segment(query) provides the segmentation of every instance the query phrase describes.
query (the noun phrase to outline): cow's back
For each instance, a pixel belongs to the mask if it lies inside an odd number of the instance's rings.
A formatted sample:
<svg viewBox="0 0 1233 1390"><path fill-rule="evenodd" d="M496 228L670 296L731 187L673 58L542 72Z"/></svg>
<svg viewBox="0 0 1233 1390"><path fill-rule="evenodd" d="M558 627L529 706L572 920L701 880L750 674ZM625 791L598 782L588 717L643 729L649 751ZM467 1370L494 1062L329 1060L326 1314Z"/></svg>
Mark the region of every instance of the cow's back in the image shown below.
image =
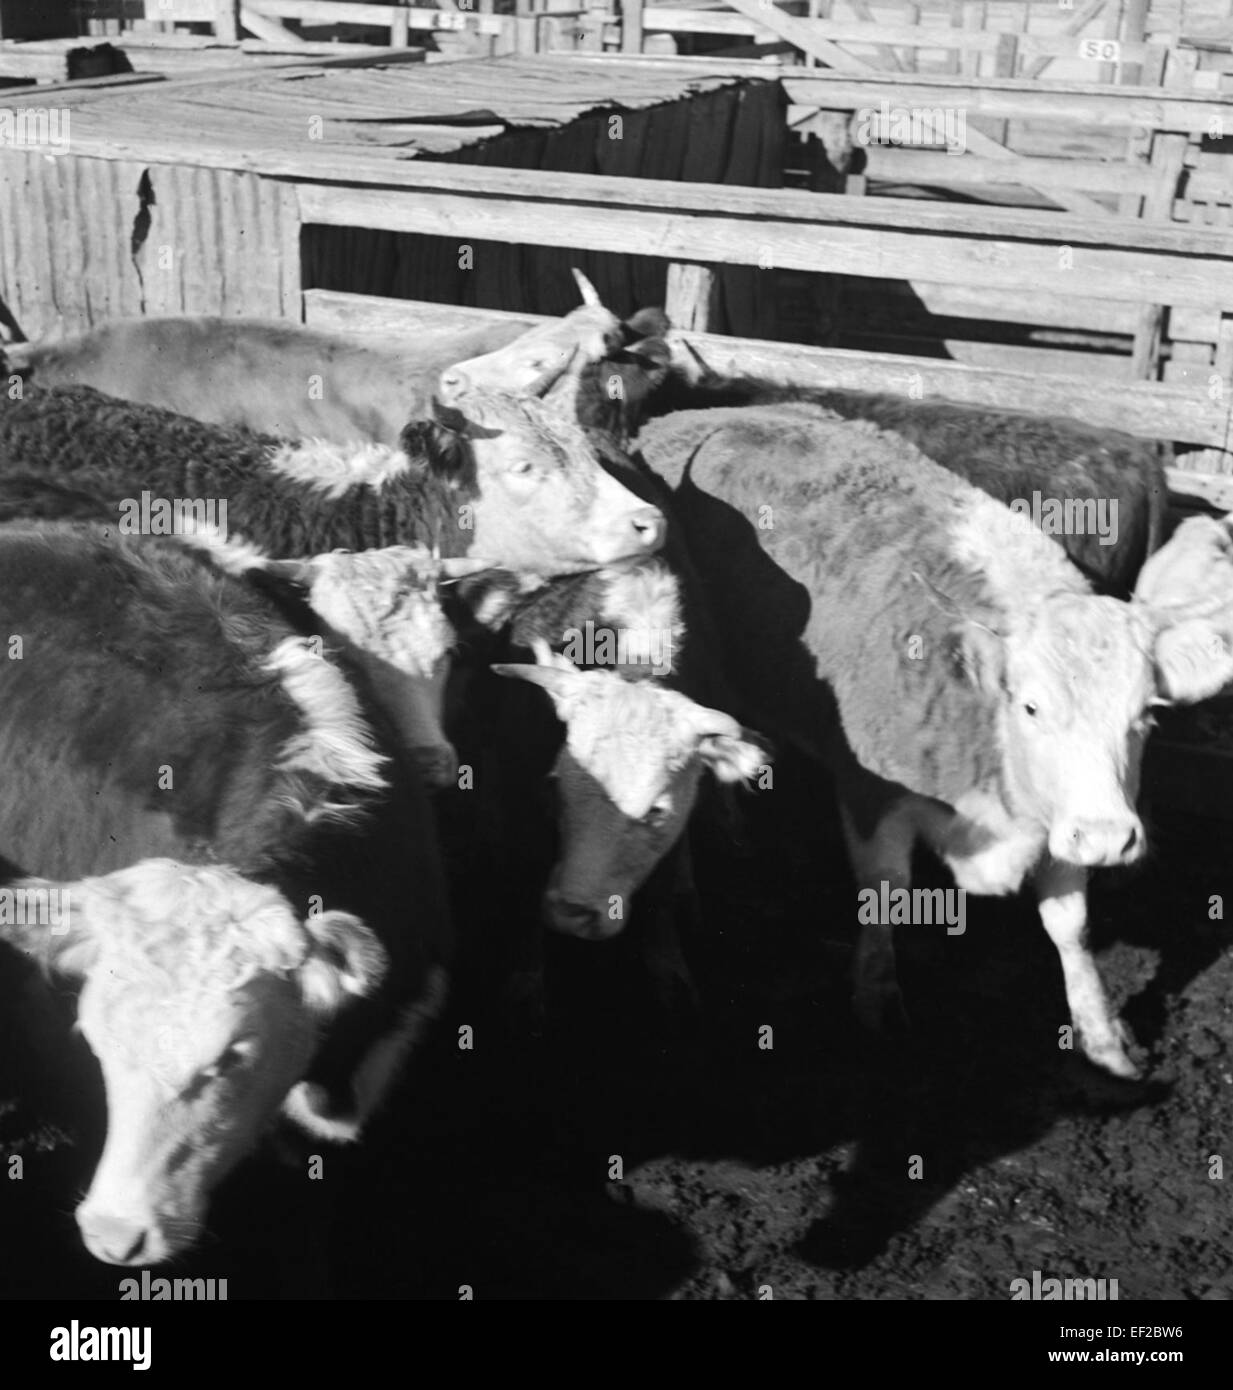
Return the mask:
<svg viewBox="0 0 1233 1390"><path fill-rule="evenodd" d="M998 776L996 707L955 669L954 634L966 617L998 629L1007 625L1015 582L1038 565L1058 588L1086 587L1060 551L1037 533L1006 538L1007 557L986 572L964 544L1012 514L899 439L867 423L822 418L808 408L780 405L680 413L646 425L638 441L646 463L675 485L675 508L724 633L730 676L768 723L817 751L829 740L833 698L846 739L863 766L882 778L949 802ZM1016 572L1016 554L1027 557L1024 575Z"/></svg>
<svg viewBox="0 0 1233 1390"><path fill-rule="evenodd" d="M395 446L407 421L427 418L438 373L451 363L505 344L525 329L518 323L426 333L413 342L393 347L273 321L208 317L121 320L56 343L28 345L10 351L11 362L41 385L86 385L125 400L158 406L195 419L288 439L321 438L340 443L362 439Z"/></svg>
<svg viewBox="0 0 1233 1390"><path fill-rule="evenodd" d="M60 879L103 873L155 855L195 862L226 860L242 871L261 870L290 832L293 817L268 801L273 768L282 747L297 731L295 707L259 663L293 629L271 618L259 598L207 572L191 554L169 556L171 564L146 565L131 545L66 544L51 532L17 526L0 530L0 628L21 642L0 665L0 824L4 855L27 872Z"/></svg>

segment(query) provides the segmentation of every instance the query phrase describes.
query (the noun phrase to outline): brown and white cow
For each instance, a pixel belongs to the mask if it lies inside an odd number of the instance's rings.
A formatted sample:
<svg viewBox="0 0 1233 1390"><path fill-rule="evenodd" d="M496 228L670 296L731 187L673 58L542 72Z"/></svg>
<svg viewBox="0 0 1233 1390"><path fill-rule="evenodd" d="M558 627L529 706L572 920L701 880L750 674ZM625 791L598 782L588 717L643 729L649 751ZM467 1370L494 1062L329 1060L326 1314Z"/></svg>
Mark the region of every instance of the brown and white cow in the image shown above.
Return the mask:
<svg viewBox="0 0 1233 1390"><path fill-rule="evenodd" d="M814 410L780 406L679 413L645 427L639 442L646 460L674 489L674 511L715 607L746 718L826 759L835 772L859 886L908 888L912 847L919 840L936 850L966 891L1002 896L1032 881L1045 928L1059 950L1073 1022L1086 1056L1118 1075L1135 1075L1122 1024L1112 1015L1087 944L1086 882L1092 868L1132 862L1144 854L1146 836L1135 808L1141 756L1154 700L1194 702L1233 676L1233 644L1211 617L1096 596L1062 551L989 497L869 423L819 419ZM858 954L858 1005L868 1018L897 1001L890 923L866 927Z"/></svg>
<svg viewBox="0 0 1233 1390"><path fill-rule="evenodd" d="M0 935L57 973L82 983L79 1020L102 1068L109 1118L103 1156L77 1215L83 1238L98 1259L128 1265L158 1262L190 1247L201 1229L210 1193L281 1112L324 1140L353 1140L392 1085L402 1060L442 1001L450 941L443 873L428 793L402 759L378 707L257 586L222 573L212 559L174 541L101 536L94 525L21 524L0 527L0 628L21 641L20 657L0 664L0 856L21 872L0 886Z"/></svg>
<svg viewBox="0 0 1233 1390"><path fill-rule="evenodd" d="M280 441L194 421L156 408L113 399L86 387L30 388L18 400L0 396L0 512L7 516L81 515L80 496L92 496L129 530L148 529L142 519L154 498L171 517L185 510L207 518L226 504L226 527L278 558L415 543L450 558L474 554L498 566L552 576L653 554L664 543L663 515L605 471L572 414L573 394L569 386L540 400L473 392L446 423L422 421L405 429L401 448L332 445L319 441Z"/></svg>
<svg viewBox="0 0 1233 1390"><path fill-rule="evenodd" d="M699 705L687 696L654 680L630 680L609 669L580 670L574 663L539 646L536 665L501 663L493 665L498 674L527 681L545 689L567 734L553 770L560 796L560 851L545 893L544 918L555 930L587 940L602 940L618 934L627 925L633 895L682 835L695 802L701 776L708 768L721 783L749 783L770 760L765 747L729 714Z"/></svg>
<svg viewBox="0 0 1233 1390"><path fill-rule="evenodd" d="M117 398L159 407L202 421L289 439L317 438L338 444L368 442L396 446L407 423L431 418L434 395L451 405L474 389L539 396L580 352L596 360L621 346L626 335L617 316L602 305L586 278L575 272L586 302L565 317L533 326L518 317L423 332L398 344L313 330L282 321L204 317L121 319L58 342L13 344L3 350L7 371L42 386L90 386Z"/></svg>

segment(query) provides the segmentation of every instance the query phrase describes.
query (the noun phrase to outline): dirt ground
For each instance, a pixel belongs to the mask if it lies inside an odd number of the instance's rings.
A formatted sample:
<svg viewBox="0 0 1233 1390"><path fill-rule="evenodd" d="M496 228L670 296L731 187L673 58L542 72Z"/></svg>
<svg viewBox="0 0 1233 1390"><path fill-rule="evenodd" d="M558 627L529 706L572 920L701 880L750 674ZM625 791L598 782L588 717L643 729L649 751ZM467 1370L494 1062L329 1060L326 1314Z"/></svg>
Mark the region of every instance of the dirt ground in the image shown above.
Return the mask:
<svg viewBox="0 0 1233 1390"><path fill-rule="evenodd" d="M942 927L900 928L900 969L912 1030L902 1042L873 1048L853 1023L846 984L857 906L820 775L782 761L773 792L748 800L738 838L704 815L694 838L704 912L685 945L701 998L698 1015L658 1007L632 930L614 944L549 943L547 1025L538 1037L512 1023L472 941L449 1015L363 1146L324 1154L324 1178L310 1181L305 1145L280 1138L235 1173L216 1197L206 1242L163 1273L228 1279L228 1298L458 1298L463 1285L484 1299L811 1299L1006 1300L1016 1277L1117 1278L1120 1299L1233 1299L1233 1175L1213 1177L1213 1155L1233 1170L1233 827L1147 807L1155 850L1136 871L1099 878L1092 905L1101 972L1142 1047L1150 1079L1140 1085L1107 1080L1057 1044L1066 1013L1057 959L1028 901L969 900L966 932L950 937ZM0 1000L0 1297L115 1298L126 1272L97 1263L83 1251L70 1214L96 1160L102 1125L98 1074L83 1044L64 1032L37 1056L17 1021L13 960L4 958ZM24 1156L24 1178L4 1181L8 1153ZM1210 897L1222 894L1229 921L1209 919ZM458 1048L461 1025L474 1028L474 1048ZM500 914L467 930L502 932ZM926 862L922 882L946 883Z"/></svg>

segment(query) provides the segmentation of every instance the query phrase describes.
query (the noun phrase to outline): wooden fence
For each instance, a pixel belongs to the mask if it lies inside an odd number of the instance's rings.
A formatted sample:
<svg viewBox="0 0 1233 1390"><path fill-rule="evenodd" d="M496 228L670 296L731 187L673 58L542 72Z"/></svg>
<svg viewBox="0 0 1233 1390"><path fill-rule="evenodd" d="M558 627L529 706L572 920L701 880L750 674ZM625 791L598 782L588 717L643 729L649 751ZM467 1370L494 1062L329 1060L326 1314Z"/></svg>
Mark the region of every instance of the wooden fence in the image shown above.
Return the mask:
<svg viewBox="0 0 1233 1390"><path fill-rule="evenodd" d="M954 363L884 354L847 352L676 330L671 336L699 362L721 374L753 376L791 386L894 393L1059 416L1126 431L1150 439L1172 439L1178 430L1211 438L1212 432L1228 434L1228 406L1216 407L1205 424L1197 421L1194 397L1166 388L1143 389L1132 398L1109 392L1101 385L1066 378L975 369ZM319 329L413 340L425 330L471 321L514 320L532 327L544 318L428 303L310 290L303 295L305 323ZM1233 478L1180 468L1168 469L1170 489L1179 500L1195 499L1226 510L1233 508Z"/></svg>

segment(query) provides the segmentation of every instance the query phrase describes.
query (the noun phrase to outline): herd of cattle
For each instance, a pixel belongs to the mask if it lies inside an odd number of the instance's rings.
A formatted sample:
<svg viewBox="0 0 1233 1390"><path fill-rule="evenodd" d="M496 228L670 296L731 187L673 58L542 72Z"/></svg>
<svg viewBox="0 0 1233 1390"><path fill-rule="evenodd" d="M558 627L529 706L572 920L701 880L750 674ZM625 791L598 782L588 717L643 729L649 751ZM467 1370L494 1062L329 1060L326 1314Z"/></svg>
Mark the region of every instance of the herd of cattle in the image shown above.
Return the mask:
<svg viewBox="0 0 1233 1390"><path fill-rule="evenodd" d="M1137 1067L1086 945L1087 875L1146 853L1136 785L1153 705L1204 701L1233 681L1233 536L1222 520L1192 517L1166 539L1165 479L1153 447L1117 433L992 410L713 378L681 351L654 309L622 323L580 277L584 306L529 333L501 323L383 349L280 324L198 319L121 322L57 344L8 346L0 421L0 851L6 868L0 938L80 986L79 1023L101 1066L109 1112L105 1148L76 1220L89 1251L114 1265L154 1264L188 1248L201 1232L209 1193L280 1114L328 1140L355 1139L445 999L452 944L439 821L470 772L454 747L477 716L556 784L556 863L538 889L547 926L592 941L627 926L633 894L653 876L671 891L639 907L666 920L689 869L686 827L704 779L766 787L772 750L794 748L830 769L858 888L910 888L913 846L931 847L966 891L1005 896L1029 882L1060 958L1076 1037L1091 1062L1127 1078ZM890 921L862 924L853 975L858 1016L878 1027L900 1010ZM1033 496L1110 507L1115 532L1045 535L1019 514ZM564 727L559 751L519 723L533 698ZM147 519L168 506L181 526L124 525L138 498ZM492 715L525 682L513 722ZM56 898L63 919L28 909Z"/></svg>

